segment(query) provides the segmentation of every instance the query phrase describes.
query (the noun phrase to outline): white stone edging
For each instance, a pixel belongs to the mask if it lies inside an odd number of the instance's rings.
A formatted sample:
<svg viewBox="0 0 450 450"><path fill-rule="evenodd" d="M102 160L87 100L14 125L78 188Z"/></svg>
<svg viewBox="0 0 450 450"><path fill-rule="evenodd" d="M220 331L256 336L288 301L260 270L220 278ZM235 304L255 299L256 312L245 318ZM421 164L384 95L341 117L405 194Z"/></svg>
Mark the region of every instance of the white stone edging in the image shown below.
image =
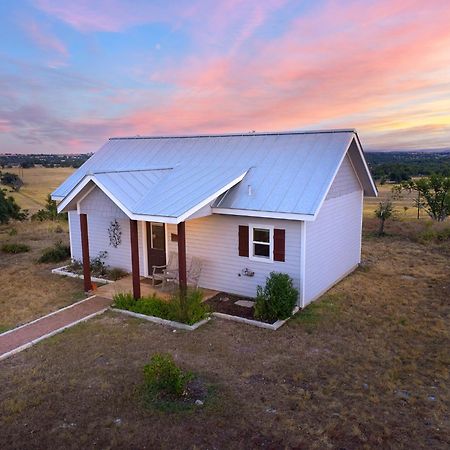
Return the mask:
<svg viewBox="0 0 450 450"><path fill-rule="evenodd" d="M95 312L89 315L68 324L62 327L33 340L6 353L0 355L0 361L7 358L28 348L34 345L43 340L53 336L59 333L80 323L88 320L92 318L105 312L109 308L103 308L103 309ZM49 314L51 315L55 313Z"/></svg>
<svg viewBox="0 0 450 450"><path fill-rule="evenodd" d="M116 308L111 307L111 311L122 313L133 317L138 318L156 323L167 326L185 330L190 331L196 330L198 328L202 325L206 324L210 320L210 316L192 325L190 325L178 322L160 318L159 317L142 314L127 310Z"/></svg>
<svg viewBox="0 0 450 450"><path fill-rule="evenodd" d="M6 331L0 334L0 338L1 337L8 334L20 329L49 317L67 309L71 308L77 305L93 298L97 296L96 295L92 295L62 308L52 312L44 316L38 318L26 323L19 326Z"/></svg>
<svg viewBox="0 0 450 450"><path fill-rule="evenodd" d="M84 279L84 277L82 274L78 274L64 270L69 266L61 266L63 267L56 268L51 270L52 273L57 275L66 276L74 278ZM114 281L96 277L91 277L91 281L98 283L112 284Z"/></svg>
<svg viewBox="0 0 450 450"><path fill-rule="evenodd" d="M250 325L275 331L279 329L283 325L293 316L300 310L298 306L294 308L291 316L289 318L282 320L278 320L272 324L250 319L218 312L213 312L212 315L218 318L220 318Z"/></svg>

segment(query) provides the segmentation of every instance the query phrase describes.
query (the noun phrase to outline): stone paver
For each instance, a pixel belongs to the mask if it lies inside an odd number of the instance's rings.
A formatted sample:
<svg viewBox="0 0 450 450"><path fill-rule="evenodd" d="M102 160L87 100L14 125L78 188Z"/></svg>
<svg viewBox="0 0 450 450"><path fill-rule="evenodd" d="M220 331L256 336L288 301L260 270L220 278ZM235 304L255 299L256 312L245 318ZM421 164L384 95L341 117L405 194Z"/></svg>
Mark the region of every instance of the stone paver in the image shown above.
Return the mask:
<svg viewBox="0 0 450 450"><path fill-rule="evenodd" d="M31 345L37 340L39 340L45 336L63 328L69 327L75 323L84 319L92 315L103 311L111 305L111 299L98 296L94 296L70 306L62 309L52 314L0 335L0 360L24 347Z"/></svg>

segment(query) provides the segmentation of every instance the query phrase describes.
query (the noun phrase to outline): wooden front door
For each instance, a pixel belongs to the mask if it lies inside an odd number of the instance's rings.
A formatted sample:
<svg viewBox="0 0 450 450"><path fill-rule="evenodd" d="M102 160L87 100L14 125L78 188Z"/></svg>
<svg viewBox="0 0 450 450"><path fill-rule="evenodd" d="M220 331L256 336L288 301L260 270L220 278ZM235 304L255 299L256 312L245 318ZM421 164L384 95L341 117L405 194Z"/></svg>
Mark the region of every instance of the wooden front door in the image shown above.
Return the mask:
<svg viewBox="0 0 450 450"><path fill-rule="evenodd" d="M153 266L160 266L166 264L166 244L165 227L164 223L152 222L146 222L147 240L148 268L148 275L151 276L153 272Z"/></svg>

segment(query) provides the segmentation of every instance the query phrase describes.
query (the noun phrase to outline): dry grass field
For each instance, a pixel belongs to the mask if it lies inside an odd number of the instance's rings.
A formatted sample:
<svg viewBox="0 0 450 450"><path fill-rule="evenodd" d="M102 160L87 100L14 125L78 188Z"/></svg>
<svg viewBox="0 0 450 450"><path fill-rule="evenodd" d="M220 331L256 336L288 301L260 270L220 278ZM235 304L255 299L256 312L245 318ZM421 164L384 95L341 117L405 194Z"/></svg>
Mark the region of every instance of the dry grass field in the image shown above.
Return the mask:
<svg viewBox="0 0 450 450"><path fill-rule="evenodd" d="M37 264L36 261L44 248L49 247L58 241L68 242L68 231L67 224L47 222L41 223L29 222L0 225L0 248L6 243L24 243L32 247L29 253L9 254L0 251L0 332L37 318L84 297L82 281L68 278L64 278L51 274L50 270L59 264Z"/></svg>
<svg viewBox="0 0 450 450"><path fill-rule="evenodd" d="M76 169L70 168L53 168L36 167L27 169L13 168L4 170L19 175L22 179L24 184L18 192L12 192L11 194L22 208L27 209L32 213L42 208L45 203L48 194L50 193L70 175Z"/></svg>
<svg viewBox="0 0 450 450"><path fill-rule="evenodd" d="M397 218L402 219L417 219L417 210L414 206L413 202L416 196L415 192L410 192L404 191L400 199L397 199L393 201ZM379 198L366 198L364 201L364 213L365 217L371 218L380 201L384 201L390 198L392 193L391 191L394 184L377 185L379 194ZM420 218L426 218L427 215L425 211L421 210L420 213Z"/></svg>
<svg viewBox="0 0 450 450"><path fill-rule="evenodd" d="M231 448L365 449L380 448L448 449L450 444L449 316L450 280L450 244L448 240L437 241L429 231L441 230L449 224L433 225L426 219L415 221L406 215L386 225L387 237L374 237L377 224L372 217L377 201L368 201L365 206L363 264L360 268L276 332L216 319L194 332L181 332L110 312L70 329L0 363L0 448ZM57 223L26 223L0 226L0 245L6 242L19 242L31 245L31 252L17 255L0 254L0 327L9 328L64 306L83 296L81 281L50 275L51 264L38 265L34 263L43 249L60 239L67 241L67 227L56 233ZM205 405L186 411L162 411L145 408L139 393L143 379L142 368L154 352L170 352L182 367L196 373L211 389ZM54 180L43 188L36 179L36 190L23 191L39 201L61 180ZM27 196L17 198L23 208L27 205ZM382 187L381 194L386 196L389 187Z"/></svg>
<svg viewBox="0 0 450 450"><path fill-rule="evenodd" d="M358 449L381 448L447 449L450 444L449 400L449 345L450 251L449 242L416 243L414 237L425 224L412 222L406 227L397 222L388 225L386 238L371 237L376 224L366 219L363 246L363 266L276 332L215 319L195 332L176 332L159 325L109 313L70 329L0 363L0 448L7 448L269 448ZM144 407L138 391L143 379L142 368L154 352L170 352L181 366L198 374L211 388L210 396L204 405L184 412L151 410ZM69 296L65 280L57 278L54 284L41 272L45 286L39 285L35 273L22 293L32 299L44 290L57 292L61 301ZM2 279L2 287L12 278Z"/></svg>

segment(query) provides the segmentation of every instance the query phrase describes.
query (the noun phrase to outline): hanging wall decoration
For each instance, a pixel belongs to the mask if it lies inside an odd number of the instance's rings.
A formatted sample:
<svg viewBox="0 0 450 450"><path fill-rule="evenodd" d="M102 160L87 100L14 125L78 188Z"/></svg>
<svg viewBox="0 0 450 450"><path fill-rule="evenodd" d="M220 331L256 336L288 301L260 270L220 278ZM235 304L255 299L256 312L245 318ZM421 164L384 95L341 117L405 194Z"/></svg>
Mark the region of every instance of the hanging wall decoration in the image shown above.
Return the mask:
<svg viewBox="0 0 450 450"><path fill-rule="evenodd" d="M115 220L111 222L109 227L108 230L109 235L110 245L116 248L121 244L121 236L122 234L119 223Z"/></svg>

